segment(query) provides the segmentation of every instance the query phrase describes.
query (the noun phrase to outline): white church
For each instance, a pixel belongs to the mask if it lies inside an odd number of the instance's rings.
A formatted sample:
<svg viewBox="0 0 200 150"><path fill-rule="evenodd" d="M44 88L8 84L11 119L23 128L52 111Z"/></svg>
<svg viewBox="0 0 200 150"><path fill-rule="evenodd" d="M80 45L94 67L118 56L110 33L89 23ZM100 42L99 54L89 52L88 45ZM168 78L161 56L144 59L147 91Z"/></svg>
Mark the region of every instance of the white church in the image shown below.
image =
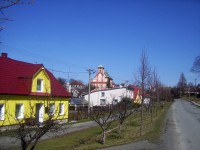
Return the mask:
<svg viewBox="0 0 200 150"><path fill-rule="evenodd" d="M109 75L107 71L105 71L103 66L101 65L99 65L98 68L97 74L95 76L90 82L91 82L91 85L95 86L95 89L101 90L107 88L112 88L114 87L113 82L113 80L110 75Z"/></svg>
<svg viewBox="0 0 200 150"><path fill-rule="evenodd" d="M105 72L103 65L99 65L98 68L97 74L95 76L91 81L91 85L95 86L95 90L91 91L90 96L90 106L103 106L111 104L116 104L122 100L122 98L127 97L133 99L134 95L133 96L133 91L123 87L124 88L116 88L114 85L113 80L106 70ZM83 96L88 102L88 94Z"/></svg>

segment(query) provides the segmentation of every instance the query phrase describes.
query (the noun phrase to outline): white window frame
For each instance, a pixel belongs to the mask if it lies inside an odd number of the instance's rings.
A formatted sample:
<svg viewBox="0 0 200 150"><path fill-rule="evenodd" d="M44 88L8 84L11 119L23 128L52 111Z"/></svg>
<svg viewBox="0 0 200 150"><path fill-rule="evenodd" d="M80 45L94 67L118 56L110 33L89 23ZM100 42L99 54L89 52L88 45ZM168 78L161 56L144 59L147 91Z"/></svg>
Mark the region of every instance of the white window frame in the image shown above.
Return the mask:
<svg viewBox="0 0 200 150"><path fill-rule="evenodd" d="M37 87L37 92L43 92L43 86L44 88L43 84L44 86L44 80L42 79L37 79L37 85L36 89ZM40 84L41 85L38 84L39 82Z"/></svg>
<svg viewBox="0 0 200 150"><path fill-rule="evenodd" d="M52 115L52 117L55 113L55 103L50 103L49 108L49 115Z"/></svg>
<svg viewBox="0 0 200 150"><path fill-rule="evenodd" d="M15 115L16 119L23 119L24 117L24 104L16 104L15 108L16 110L15 111ZM20 108L17 108L18 107Z"/></svg>
<svg viewBox="0 0 200 150"><path fill-rule="evenodd" d="M0 120L4 120L5 118L5 104L0 104Z"/></svg>
<svg viewBox="0 0 200 150"><path fill-rule="evenodd" d="M114 99L113 101L113 105L116 105L118 103L118 99Z"/></svg>
<svg viewBox="0 0 200 150"><path fill-rule="evenodd" d="M106 106L106 99L100 99L100 105L104 106L105 104Z"/></svg>
<svg viewBox="0 0 200 150"><path fill-rule="evenodd" d="M65 107L64 103L60 103L59 106L59 115L64 115L64 105Z"/></svg>
<svg viewBox="0 0 200 150"><path fill-rule="evenodd" d="M105 97L105 92L101 92L101 97Z"/></svg>

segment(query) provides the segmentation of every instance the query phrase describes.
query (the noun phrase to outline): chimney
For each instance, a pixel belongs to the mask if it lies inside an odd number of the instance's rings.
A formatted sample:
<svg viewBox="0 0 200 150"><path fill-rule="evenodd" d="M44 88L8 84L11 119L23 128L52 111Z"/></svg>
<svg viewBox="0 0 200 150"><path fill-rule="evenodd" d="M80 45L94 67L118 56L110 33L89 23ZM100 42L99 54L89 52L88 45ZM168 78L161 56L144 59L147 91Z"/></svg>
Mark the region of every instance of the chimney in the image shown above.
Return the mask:
<svg viewBox="0 0 200 150"><path fill-rule="evenodd" d="M7 53L1 53L1 57L3 58L7 58Z"/></svg>

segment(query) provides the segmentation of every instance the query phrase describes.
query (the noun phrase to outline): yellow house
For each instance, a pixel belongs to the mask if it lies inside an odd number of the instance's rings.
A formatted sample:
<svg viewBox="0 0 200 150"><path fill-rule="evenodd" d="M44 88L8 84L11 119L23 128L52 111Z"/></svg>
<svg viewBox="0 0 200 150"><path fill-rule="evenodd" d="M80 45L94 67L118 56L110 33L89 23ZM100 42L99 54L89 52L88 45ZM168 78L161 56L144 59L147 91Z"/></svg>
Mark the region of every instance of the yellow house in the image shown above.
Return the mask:
<svg viewBox="0 0 200 150"><path fill-rule="evenodd" d="M134 103L137 104L141 105L143 103L145 105L149 105L151 100L149 95L145 92L144 93L144 98L142 103L142 89L136 86L133 86L134 98Z"/></svg>
<svg viewBox="0 0 200 150"><path fill-rule="evenodd" d="M60 120L68 120L68 111L70 94L64 89L53 75L53 74L46 69L42 64L33 64L15 60L7 57L7 53L2 53L0 57L0 127L2 126L18 124L22 122L30 121L32 119L36 123L41 123L48 119L49 116L53 116L53 119Z"/></svg>
<svg viewBox="0 0 200 150"><path fill-rule="evenodd" d="M141 97L141 92L142 92L140 88L136 86L133 86L134 99L134 103L139 104L141 104L142 96Z"/></svg>

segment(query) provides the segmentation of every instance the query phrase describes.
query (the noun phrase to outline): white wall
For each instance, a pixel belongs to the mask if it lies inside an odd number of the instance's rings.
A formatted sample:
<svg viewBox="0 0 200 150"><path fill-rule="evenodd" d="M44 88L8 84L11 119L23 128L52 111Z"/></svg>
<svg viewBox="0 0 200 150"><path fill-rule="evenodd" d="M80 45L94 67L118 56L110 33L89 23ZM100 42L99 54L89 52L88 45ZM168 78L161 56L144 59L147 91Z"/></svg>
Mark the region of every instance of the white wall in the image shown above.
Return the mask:
<svg viewBox="0 0 200 150"><path fill-rule="evenodd" d="M117 88L115 89L99 90L100 91L92 92L90 95L90 106L96 106L103 105L103 101L105 101L105 105L114 103L119 102L120 102L123 97L126 97L133 98L133 91L127 90L125 89L127 88ZM88 102L88 95L85 95L84 97ZM114 100L116 101L113 101Z"/></svg>

